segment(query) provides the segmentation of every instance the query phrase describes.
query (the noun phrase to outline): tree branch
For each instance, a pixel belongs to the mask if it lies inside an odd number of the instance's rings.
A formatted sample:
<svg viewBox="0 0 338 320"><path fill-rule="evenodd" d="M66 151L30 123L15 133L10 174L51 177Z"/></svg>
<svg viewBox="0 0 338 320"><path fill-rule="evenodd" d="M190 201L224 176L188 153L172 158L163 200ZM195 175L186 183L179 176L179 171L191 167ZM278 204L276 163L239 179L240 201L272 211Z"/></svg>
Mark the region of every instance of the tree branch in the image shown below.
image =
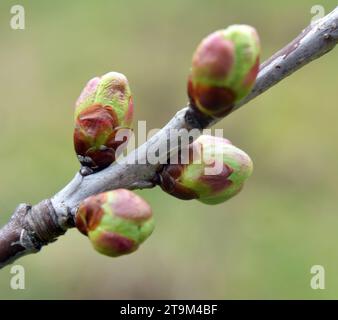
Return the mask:
<svg viewBox="0 0 338 320"><path fill-rule="evenodd" d="M147 161L147 150L151 147L165 145L168 150L166 157L179 150L171 150L167 148L173 138L170 133L172 129L204 129L218 122L220 118L207 118L199 114L188 106L179 111L166 126L144 144L132 152L122 160L99 172L88 176L82 176L79 172L67 186L49 200L45 200L32 207L26 204L20 205L15 211L10 220L0 231L0 268L26 254L37 252L45 245L55 240L60 235L64 234L67 229L74 226L74 219L79 203L89 196L118 188L135 189L150 188L156 185L157 172L161 167L160 163L152 164ZM299 36L261 65L254 89L246 98L233 107L232 111L236 110L286 77L313 60L323 55L335 47L338 40L338 7L331 13L304 29Z"/></svg>

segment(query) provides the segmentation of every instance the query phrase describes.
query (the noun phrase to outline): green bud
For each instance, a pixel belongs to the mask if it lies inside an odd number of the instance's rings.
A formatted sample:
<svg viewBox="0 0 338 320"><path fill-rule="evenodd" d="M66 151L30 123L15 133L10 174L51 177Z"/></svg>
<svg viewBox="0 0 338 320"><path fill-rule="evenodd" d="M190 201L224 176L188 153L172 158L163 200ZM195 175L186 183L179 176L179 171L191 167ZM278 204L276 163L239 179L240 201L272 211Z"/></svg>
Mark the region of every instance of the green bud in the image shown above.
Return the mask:
<svg viewBox="0 0 338 320"><path fill-rule="evenodd" d="M221 138L206 135L202 135L191 144L190 143L188 152L189 156L185 159L181 156L178 164L168 164L159 174L161 188L168 193L178 198L187 200L192 199L197 199L202 202L208 204L216 204L224 202L235 195L241 190L246 179L251 175L253 166L250 157L244 152L231 144L228 140Z"/></svg>
<svg viewBox="0 0 338 320"><path fill-rule="evenodd" d="M150 206L141 198L131 191L124 189L119 189L87 198L80 206L76 218L76 227L84 234L88 236L94 248L99 252L105 255L115 257L133 252L138 248L141 243L150 236L154 228L154 222Z"/></svg>
<svg viewBox="0 0 338 320"><path fill-rule="evenodd" d="M114 72L110 72L99 78L99 77L90 80L82 92L76 104L75 115L75 121L74 142L75 150L82 165L96 171L100 170L108 166L115 161L116 155L116 150L126 139L122 141L115 139L118 129L126 129L126 136L132 125L133 109L133 102L130 88L126 77L120 73Z"/></svg>
<svg viewBox="0 0 338 320"><path fill-rule="evenodd" d="M193 56L191 72L188 81L188 92L191 106L197 109L208 116L221 117L231 112L235 104L246 96L251 90L254 85L259 68L260 44L258 35L256 31L253 27L245 25L232 25L226 29L217 31L204 38L197 48Z"/></svg>

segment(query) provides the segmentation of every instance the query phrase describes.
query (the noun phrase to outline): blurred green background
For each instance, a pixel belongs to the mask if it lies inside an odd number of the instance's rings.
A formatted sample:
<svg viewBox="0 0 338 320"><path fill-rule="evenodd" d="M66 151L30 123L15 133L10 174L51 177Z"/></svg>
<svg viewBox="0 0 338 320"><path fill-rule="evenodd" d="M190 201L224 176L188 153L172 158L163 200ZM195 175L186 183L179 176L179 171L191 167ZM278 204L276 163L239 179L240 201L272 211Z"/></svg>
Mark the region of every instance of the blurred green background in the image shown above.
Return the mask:
<svg viewBox="0 0 338 320"><path fill-rule="evenodd" d="M156 231L136 253L116 259L105 257L95 252L86 238L73 229L38 254L25 257L18 261L26 269L26 290L10 290L10 266L0 270L0 298L30 299L108 299L113 298L148 299L176 298L233 299L338 298L338 225L337 72L338 52L334 51L302 69L292 76L219 123L216 127L223 128L228 138L251 155L255 165L254 174L238 196L224 204L210 207L195 201L181 201L165 194L158 189L138 192L152 204L157 222ZM147 120L147 128L160 128L186 101L185 84L193 51L202 37L213 31L234 23L247 23L256 27L261 37L264 59L286 44L308 25L312 17L310 10L313 5L322 4L327 13L337 5L337 0L313 1L214 1L179 0L161 1L18 1L0 0L0 91L1 95L0 158L0 225L6 223L14 208L21 202L35 203L54 194L72 178L78 167L72 144L74 101L89 78L112 70L119 71L127 75L133 90L136 108L135 120ZM26 27L24 31L10 29L10 7L15 4L22 4L26 11ZM310 286L310 267L318 264L324 266L326 290L313 290Z"/></svg>

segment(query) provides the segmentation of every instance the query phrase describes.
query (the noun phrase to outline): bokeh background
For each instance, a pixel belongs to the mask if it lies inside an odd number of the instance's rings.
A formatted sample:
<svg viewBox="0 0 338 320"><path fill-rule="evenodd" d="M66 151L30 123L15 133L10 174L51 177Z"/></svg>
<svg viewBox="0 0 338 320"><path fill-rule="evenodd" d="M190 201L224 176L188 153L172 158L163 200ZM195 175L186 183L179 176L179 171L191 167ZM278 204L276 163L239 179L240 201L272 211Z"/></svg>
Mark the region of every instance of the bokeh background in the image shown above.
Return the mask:
<svg viewBox="0 0 338 320"><path fill-rule="evenodd" d="M157 189L138 192L152 204L157 222L156 230L136 253L116 259L105 257L95 252L86 238L74 229L38 253L17 261L26 269L26 290L10 290L10 266L0 270L0 298L30 299L151 299L174 298L235 299L338 298L338 223L337 74L338 52L334 51L302 69L218 124L216 128L223 128L227 137L250 154L255 164L254 174L238 196L226 203L216 206L207 206L195 201L179 201ZM0 88L1 99L0 152L0 225L6 223L14 208L21 202L35 203L54 194L70 180L79 168L72 146L73 104L84 85L91 77L113 70L122 72L128 76L134 94L137 120L147 120L148 128L161 128L186 101L185 84L193 51L202 37L213 31L234 23L247 23L256 27L261 37L264 59L286 44L311 22L311 6L321 4L328 14L337 4L337 0L295 1L188 0L152 1L74 1L0 0ZM24 31L10 29L10 7L15 4L22 4L26 11L26 27ZM324 265L326 290L314 290L310 288L311 265Z"/></svg>

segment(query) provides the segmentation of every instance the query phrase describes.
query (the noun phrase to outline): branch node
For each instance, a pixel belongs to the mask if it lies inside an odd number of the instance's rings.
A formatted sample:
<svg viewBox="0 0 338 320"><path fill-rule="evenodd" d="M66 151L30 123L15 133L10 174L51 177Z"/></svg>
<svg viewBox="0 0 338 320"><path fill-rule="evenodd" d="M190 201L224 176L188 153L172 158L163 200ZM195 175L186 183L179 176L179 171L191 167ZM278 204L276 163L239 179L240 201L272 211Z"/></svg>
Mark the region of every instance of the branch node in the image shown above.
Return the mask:
<svg viewBox="0 0 338 320"><path fill-rule="evenodd" d="M42 201L28 210L25 220L24 233L21 237L23 241L29 245L30 241L38 251L42 246L54 241L55 241L57 237L65 233L66 230L71 226L71 222L74 219L70 219L70 215L65 216L61 216L57 215L54 209L50 200L49 199ZM26 247L22 242L21 244Z"/></svg>
<svg viewBox="0 0 338 320"><path fill-rule="evenodd" d="M95 171L90 168L86 166L82 166L80 170L80 174L84 177L94 173L94 172Z"/></svg>
<svg viewBox="0 0 338 320"><path fill-rule="evenodd" d="M215 120L214 118L206 115L202 113L197 109L195 108L189 107L185 115L185 120L189 129L193 129L192 128L201 130L211 125Z"/></svg>

